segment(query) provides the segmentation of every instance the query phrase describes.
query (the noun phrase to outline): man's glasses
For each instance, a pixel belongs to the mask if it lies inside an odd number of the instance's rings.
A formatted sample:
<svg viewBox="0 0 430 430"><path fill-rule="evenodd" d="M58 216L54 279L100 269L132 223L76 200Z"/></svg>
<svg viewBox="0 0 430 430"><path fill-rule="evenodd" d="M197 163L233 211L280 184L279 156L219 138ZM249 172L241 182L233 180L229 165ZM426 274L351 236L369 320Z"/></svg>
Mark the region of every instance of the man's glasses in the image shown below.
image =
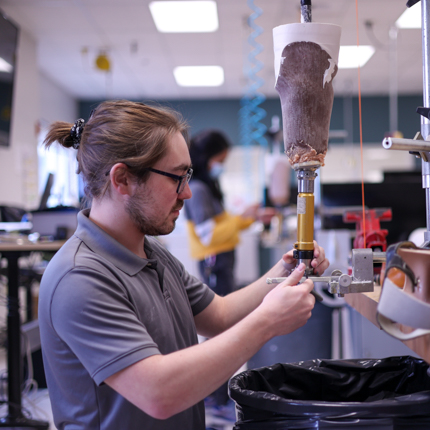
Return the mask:
<svg viewBox="0 0 430 430"><path fill-rule="evenodd" d="M190 180L192 176L193 172L193 168L189 168L186 174L181 176L162 171L152 168L145 168L141 170L148 171L150 171L161 175L169 177L179 182L178 183L178 184L176 192L178 194L182 193L186 185ZM106 172L106 176L110 175L110 170ZM125 164L129 169L130 167L127 163L121 162Z"/></svg>
<svg viewBox="0 0 430 430"><path fill-rule="evenodd" d="M193 172L193 168L189 168L186 174L181 176L162 171L155 169L151 168L147 168L143 170L146 170L162 175L169 177L177 181L178 181L177 194L181 194L183 191L186 185L190 180L192 176Z"/></svg>

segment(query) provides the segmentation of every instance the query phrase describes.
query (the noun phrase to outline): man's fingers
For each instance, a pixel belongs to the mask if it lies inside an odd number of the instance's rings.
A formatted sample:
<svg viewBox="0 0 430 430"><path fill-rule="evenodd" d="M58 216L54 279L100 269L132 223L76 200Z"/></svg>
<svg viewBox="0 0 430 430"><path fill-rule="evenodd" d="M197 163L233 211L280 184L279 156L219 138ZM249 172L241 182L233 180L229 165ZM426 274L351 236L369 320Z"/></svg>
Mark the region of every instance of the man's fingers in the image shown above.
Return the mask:
<svg viewBox="0 0 430 430"><path fill-rule="evenodd" d="M285 269L285 270L290 271L294 269L297 263L297 261L293 256L293 250L290 250L288 253L284 254L282 259L283 261L283 265Z"/></svg>
<svg viewBox="0 0 430 430"><path fill-rule="evenodd" d="M301 284L299 285L304 286L306 286L308 290L309 293L313 290L314 286L314 282L313 284L312 280L308 279L306 280Z"/></svg>
<svg viewBox="0 0 430 430"><path fill-rule="evenodd" d="M303 276L305 271L306 267L304 263L300 263L291 273L288 277L287 280L288 285L293 286L293 285L297 285Z"/></svg>
<svg viewBox="0 0 430 430"><path fill-rule="evenodd" d="M324 248L320 247L317 243L318 242L314 241L314 257L316 257L312 260L311 265L315 270L316 274L321 275L322 275L329 265L330 264L328 260L326 259L325 254Z"/></svg>

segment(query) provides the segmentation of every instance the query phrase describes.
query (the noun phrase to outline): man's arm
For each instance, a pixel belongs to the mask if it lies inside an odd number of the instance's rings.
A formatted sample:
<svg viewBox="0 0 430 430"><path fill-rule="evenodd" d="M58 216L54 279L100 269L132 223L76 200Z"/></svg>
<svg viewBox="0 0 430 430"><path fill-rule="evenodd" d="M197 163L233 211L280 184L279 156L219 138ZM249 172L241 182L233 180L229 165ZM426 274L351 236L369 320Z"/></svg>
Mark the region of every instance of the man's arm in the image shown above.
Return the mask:
<svg viewBox="0 0 430 430"><path fill-rule="evenodd" d="M264 298L249 315L242 317L239 322L217 336L200 344L165 355L155 355L140 361L106 379L107 384L149 415L159 419L165 419L190 407L210 394L223 383L261 348L271 337L287 334L304 325L310 317L316 299L309 293L313 287L312 281L308 280L297 286L304 273L305 267L303 263L283 282L275 286ZM228 306L232 306L237 302L231 302ZM212 302L208 308L215 306ZM250 308L255 304L245 306Z"/></svg>
<svg viewBox="0 0 430 430"><path fill-rule="evenodd" d="M248 286L223 297L216 295L209 306L195 317L196 326L199 334L206 337L212 337L231 327L259 306L266 295L274 288L276 284L267 284L265 280L269 277L285 277L294 268L297 262L293 257L293 250L283 255L282 259L262 277ZM314 258L311 263L317 275L322 275L329 265L329 261L325 257L324 249L314 242Z"/></svg>

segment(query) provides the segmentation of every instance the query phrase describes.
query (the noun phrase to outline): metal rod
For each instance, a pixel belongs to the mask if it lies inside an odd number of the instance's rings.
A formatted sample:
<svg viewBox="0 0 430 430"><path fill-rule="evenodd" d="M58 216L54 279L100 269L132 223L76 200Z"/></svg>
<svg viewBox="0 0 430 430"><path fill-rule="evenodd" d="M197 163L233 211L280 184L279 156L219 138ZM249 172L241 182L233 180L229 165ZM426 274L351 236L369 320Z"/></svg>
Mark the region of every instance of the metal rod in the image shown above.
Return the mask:
<svg viewBox="0 0 430 430"><path fill-rule="evenodd" d="M372 256L374 264L375 263L382 263L386 261L386 253L384 252L380 252L374 251Z"/></svg>
<svg viewBox="0 0 430 430"><path fill-rule="evenodd" d="M279 277L281 278L267 278L266 281L267 284L275 284L280 283L286 280L288 278L283 277ZM318 281L319 278L309 277L310 278L304 277L300 279L300 283L304 282L308 279L310 279L314 281L315 282L330 282L331 278L329 277L325 278L321 278L321 281ZM313 289L310 293L314 296L316 300L321 302L323 301L323 297Z"/></svg>
<svg viewBox="0 0 430 430"><path fill-rule="evenodd" d="M304 282L308 279L312 280L314 282L323 282L328 283L339 278L339 276L333 277L329 276L323 277L314 277L310 276L312 277L305 277L301 278L300 282ZM286 280L288 278L284 277L279 277L277 278L267 278L266 281L267 284L271 284L280 283Z"/></svg>
<svg viewBox="0 0 430 430"><path fill-rule="evenodd" d="M394 138L390 137L388 138L384 138L382 145L385 149L393 150L416 151L423 151L425 152L430 151L430 142L422 140L407 139L401 138Z"/></svg>
<svg viewBox="0 0 430 430"><path fill-rule="evenodd" d="M422 44L423 66L423 102L425 107L430 107L430 87L429 64L430 51L429 40L429 27L428 29L429 21L429 0L421 0L422 16ZM425 141L430 132L430 122L428 118L421 116L421 133Z"/></svg>
<svg viewBox="0 0 430 430"><path fill-rule="evenodd" d="M423 102L425 107L430 107L430 81L429 64L430 52L429 33L430 11L430 0L421 0L422 24L422 42L423 64ZM426 216L427 230L424 235L425 241L424 246L429 246L430 242L430 164L422 156L422 180L426 195ZM421 115L421 133L424 139L426 140L430 133L430 123L429 119ZM426 158L428 160L430 155L429 153Z"/></svg>
<svg viewBox="0 0 430 430"><path fill-rule="evenodd" d="M301 23L308 23L312 22L311 4L311 0L301 0Z"/></svg>
<svg viewBox="0 0 430 430"><path fill-rule="evenodd" d="M389 93L389 102L390 130L392 133L398 130L398 85L397 62L397 49L398 29L396 26L392 26L389 31L390 42L389 49L390 66L389 71L390 72L389 77L390 88Z"/></svg>

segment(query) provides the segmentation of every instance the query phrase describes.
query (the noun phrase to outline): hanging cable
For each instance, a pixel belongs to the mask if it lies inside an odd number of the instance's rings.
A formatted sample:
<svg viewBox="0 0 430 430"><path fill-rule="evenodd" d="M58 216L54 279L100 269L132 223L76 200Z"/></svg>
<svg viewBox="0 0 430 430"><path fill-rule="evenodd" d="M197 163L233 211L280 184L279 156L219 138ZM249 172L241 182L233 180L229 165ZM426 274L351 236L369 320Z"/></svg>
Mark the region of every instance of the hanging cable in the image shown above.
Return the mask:
<svg viewBox="0 0 430 430"><path fill-rule="evenodd" d="M260 105L267 99L259 90L264 84L264 80L257 75L263 68L263 63L256 58L263 50L263 46L255 40L262 34L263 30L255 21L262 15L262 9L255 5L253 0L248 0L247 3L252 12L247 21L248 26L251 30L251 33L247 39L248 44L251 48L246 60L244 67L244 73L247 79L247 83L244 94L241 100L241 107L239 111L239 123L241 144L245 147L249 147L256 144L263 147L267 147L267 142L265 136L267 128L261 121L266 115L266 111ZM244 159L248 178L252 176L251 168L252 163ZM247 181L250 185L252 181Z"/></svg>
<svg viewBox="0 0 430 430"><path fill-rule="evenodd" d="M366 228L365 205L364 182L364 170L363 147L362 119L361 87L360 72L360 66L358 63L358 91L359 113L359 124L360 140L361 162L361 174L362 206L363 226L363 230L364 248L366 248ZM356 21L357 43L357 53L360 45L359 42L359 31L358 8L358 0L355 1L356 9Z"/></svg>

